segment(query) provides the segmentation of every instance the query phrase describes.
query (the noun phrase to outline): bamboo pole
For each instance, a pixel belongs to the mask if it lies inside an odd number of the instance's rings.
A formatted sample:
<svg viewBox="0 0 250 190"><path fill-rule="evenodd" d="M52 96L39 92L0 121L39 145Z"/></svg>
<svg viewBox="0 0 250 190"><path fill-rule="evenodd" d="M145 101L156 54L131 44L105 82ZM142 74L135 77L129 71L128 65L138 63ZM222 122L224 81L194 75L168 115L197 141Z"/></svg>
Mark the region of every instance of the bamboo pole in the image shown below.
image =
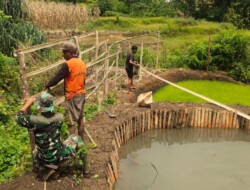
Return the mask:
<svg viewBox="0 0 250 190"><path fill-rule="evenodd" d="M167 112L168 111L164 110L163 118L163 122L162 124L163 126L161 127L165 129L166 127L167 113Z"/></svg>
<svg viewBox="0 0 250 190"><path fill-rule="evenodd" d="M209 112L208 115L208 128L211 128L212 126L212 110L209 109L208 112Z"/></svg>
<svg viewBox="0 0 250 190"><path fill-rule="evenodd" d="M65 43L67 41L72 40L72 38L70 38L66 37L68 38L61 39L57 41L50 42L38 45L30 47L31 48L20 49L15 51L14 55L16 55L20 52L23 52L24 54L34 52L38 50L45 49L43 48L48 48L53 46ZM79 36L79 40L81 38L85 38L96 34L94 33L90 33L90 34Z"/></svg>
<svg viewBox="0 0 250 190"><path fill-rule="evenodd" d="M78 37L76 36L73 37L73 38L78 50L77 53L79 57L80 59L81 57L81 53L80 55L81 49L79 43Z"/></svg>
<svg viewBox="0 0 250 190"><path fill-rule="evenodd" d="M196 128L197 126L198 121L197 123L198 117L198 111L196 107L194 110L194 126L192 126Z"/></svg>
<svg viewBox="0 0 250 190"><path fill-rule="evenodd" d="M97 29L95 35L96 33L96 44L95 47L96 45L95 55L95 59L97 59L99 50L99 35Z"/></svg>
<svg viewBox="0 0 250 190"><path fill-rule="evenodd" d="M151 127L151 113L152 112L148 111L147 116L148 120L147 118L148 124L148 131Z"/></svg>
<svg viewBox="0 0 250 190"><path fill-rule="evenodd" d="M143 112L142 115L142 132L146 131L145 130L145 124L146 120L145 122L146 117L145 116L145 112Z"/></svg>
<svg viewBox="0 0 250 190"><path fill-rule="evenodd" d="M159 56L160 42L160 31L158 31L157 34L157 47L156 60L156 68L160 67L159 66Z"/></svg>
<svg viewBox="0 0 250 190"><path fill-rule="evenodd" d="M119 139L118 141L118 136L116 130L114 132L116 143L119 149L121 147L120 144Z"/></svg>
<svg viewBox="0 0 250 190"><path fill-rule="evenodd" d="M218 128L220 125L220 119L221 115L219 111L217 111L217 115L215 123L215 128Z"/></svg>
<svg viewBox="0 0 250 190"><path fill-rule="evenodd" d="M163 122L164 114L164 110L160 110L159 121L159 128L163 128Z"/></svg>
<svg viewBox="0 0 250 190"><path fill-rule="evenodd" d="M167 128L171 128L171 124L172 116L172 111L170 111L172 110L168 111L168 121Z"/></svg>
<svg viewBox="0 0 250 190"><path fill-rule="evenodd" d="M108 79L107 78L109 77L105 78L104 83L104 92L105 98L107 96L108 92ZM105 63L105 72L107 73L109 69L109 59L107 59ZM108 52L107 56L109 57L109 49Z"/></svg>
<svg viewBox="0 0 250 190"><path fill-rule="evenodd" d="M113 188L113 184L115 183L115 178L114 173L110 164L109 162L107 167L108 167L109 180L111 181L111 182Z"/></svg>
<svg viewBox="0 0 250 190"><path fill-rule="evenodd" d="M29 87L27 81L26 69L24 53L22 52L18 52L18 59L20 67L20 77L22 85L23 91L23 96L24 98L28 98L29 96ZM34 161L33 152L35 148L35 137L34 133L32 129L28 129L30 140L31 148L31 152L33 164L33 168L34 166ZM31 112L30 108L27 110L28 114L31 114Z"/></svg>
<svg viewBox="0 0 250 190"><path fill-rule="evenodd" d="M118 89L117 81L118 75L118 71L119 67L118 69L119 64L118 66L119 62L119 58L120 44L118 46L118 51L116 57L116 63L115 76L115 88Z"/></svg>
<svg viewBox="0 0 250 190"><path fill-rule="evenodd" d="M204 127L208 128L209 116L209 111L206 107L205 112L205 122Z"/></svg>
<svg viewBox="0 0 250 190"><path fill-rule="evenodd" d="M145 68L141 67L142 70L154 77L175 87L189 93L201 98L207 101L223 108L227 110L232 111L245 118L249 120L250 120L250 116L244 113L234 109L228 106L218 102L209 98L199 94L190 90L173 83L156 75L151 72L147 71Z"/></svg>
<svg viewBox="0 0 250 190"><path fill-rule="evenodd" d="M116 181L118 178L118 174L117 165L113 154L111 152L110 161L111 159L111 163L113 170L112 170Z"/></svg>
<svg viewBox="0 0 250 190"><path fill-rule="evenodd" d="M233 128L233 112L229 112L229 127L232 128Z"/></svg>
<svg viewBox="0 0 250 190"><path fill-rule="evenodd" d="M158 119L159 121L158 114L159 110L155 110L154 113L154 128L157 129L158 127Z"/></svg>
<svg viewBox="0 0 250 190"><path fill-rule="evenodd" d="M201 119L202 121L201 116L201 109L199 108L197 108L198 115L196 116L198 117L197 120L197 127L201 127Z"/></svg>
<svg viewBox="0 0 250 190"><path fill-rule="evenodd" d="M200 127L203 128L204 128L205 116L205 109L201 108L201 112L200 110L201 114L201 118Z"/></svg>
<svg viewBox="0 0 250 190"><path fill-rule="evenodd" d="M144 44L143 46L143 42L142 40L141 47L141 51L140 58L140 62L139 75L139 80L143 79L142 78L142 68L143 60L142 62L143 58L143 54L144 48L143 49Z"/></svg>

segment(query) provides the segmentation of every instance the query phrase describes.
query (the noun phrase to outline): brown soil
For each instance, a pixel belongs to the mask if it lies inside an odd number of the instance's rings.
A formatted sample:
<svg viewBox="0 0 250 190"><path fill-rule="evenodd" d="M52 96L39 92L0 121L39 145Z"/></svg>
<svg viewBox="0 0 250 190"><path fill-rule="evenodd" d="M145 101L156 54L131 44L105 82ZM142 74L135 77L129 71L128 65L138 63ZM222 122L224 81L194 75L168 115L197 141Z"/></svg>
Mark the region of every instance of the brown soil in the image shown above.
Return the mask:
<svg viewBox="0 0 250 190"><path fill-rule="evenodd" d="M88 177L84 177L80 185L76 185L73 174L65 174L53 180L47 181L47 190L84 190L82 189L91 190L99 190L108 189L108 186L106 178L106 168L109 161L110 154L112 150L111 145L112 144L114 128L120 123L125 121L132 116L151 108L141 108L136 105L136 97L141 93L152 90L153 91L165 85L163 82L148 76L144 76L142 81L138 82L135 89L132 94L125 94L124 89L117 92L118 101L117 105L111 107L108 109L118 117L114 118L111 118L103 112L100 113L90 122L86 126L89 132L98 145L97 148L91 150L88 158L89 160L89 167L90 173ZM198 71L179 69L173 69L162 73L158 73L158 75L172 82L194 79L218 80L234 82L238 82L221 73L207 73L202 71ZM44 182L37 178L35 173L31 172L27 172L22 176L15 179L5 184L0 184L0 189L7 190L44 190ZM162 107L172 109L178 109L184 107L207 107L215 109L221 109L214 105L210 104L179 103L170 103L162 102L160 103L153 103L152 108L158 108ZM232 107L248 114L250 113L250 107L245 107L236 105Z"/></svg>

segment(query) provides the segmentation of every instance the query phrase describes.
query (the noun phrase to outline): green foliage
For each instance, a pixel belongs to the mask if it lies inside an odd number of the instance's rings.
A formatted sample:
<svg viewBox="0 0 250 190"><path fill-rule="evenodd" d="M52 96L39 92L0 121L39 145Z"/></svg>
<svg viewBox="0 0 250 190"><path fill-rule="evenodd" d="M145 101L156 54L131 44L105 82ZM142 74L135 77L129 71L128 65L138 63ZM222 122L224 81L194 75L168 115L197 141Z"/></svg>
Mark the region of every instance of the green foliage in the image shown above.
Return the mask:
<svg viewBox="0 0 250 190"><path fill-rule="evenodd" d="M102 105L105 107L109 107L107 106L114 105L115 104L117 99L116 98L115 93L112 93L112 92L108 94L106 99L102 102Z"/></svg>
<svg viewBox="0 0 250 190"><path fill-rule="evenodd" d="M103 15L107 15L113 12L118 12L122 14L129 14L133 16L145 17L146 16L175 16L176 11L175 11L173 6L172 5L172 4L167 3L163 0L152 1L152 0L129 1L126 0L97 0L96 5L100 8L102 16ZM110 12L108 13L105 12Z"/></svg>
<svg viewBox="0 0 250 190"><path fill-rule="evenodd" d="M46 36L34 26L32 24L19 20L21 21L15 21L10 17L4 15L2 11L0 11L0 44L1 44L0 48L0 52L1 52L7 55L11 55L13 50L18 48L19 43L27 43L31 45L35 45L46 41Z"/></svg>
<svg viewBox="0 0 250 190"><path fill-rule="evenodd" d="M246 37L237 32L231 31L226 31L215 37L212 41L211 53L212 59L211 65L213 65L219 69L219 70L228 71L232 69L233 69L233 63L236 62L240 62L245 60L246 58L246 54L247 42Z"/></svg>
<svg viewBox="0 0 250 190"><path fill-rule="evenodd" d="M128 6L130 9L130 14L134 16L145 17L165 16L169 16L170 17L175 16L176 12L171 5L172 4L167 3L163 0L153 1L143 0L139 2L138 1L134 2L131 2Z"/></svg>
<svg viewBox="0 0 250 190"><path fill-rule="evenodd" d="M107 17L113 16L117 16L121 14L119 12L111 11L104 11L106 12L102 15L105 16L109 16Z"/></svg>
<svg viewBox="0 0 250 190"><path fill-rule="evenodd" d="M97 0L97 6L100 8L102 16L106 11L110 11L119 12L125 13L127 12L127 8L123 2L118 0Z"/></svg>
<svg viewBox="0 0 250 190"><path fill-rule="evenodd" d="M182 50L176 50L174 53L165 57L163 57L163 61L161 63L161 68L177 68L184 67L182 68L188 67L187 65L188 55Z"/></svg>
<svg viewBox="0 0 250 190"><path fill-rule="evenodd" d="M127 19L122 18L118 15L115 16L117 17L104 17L99 19L93 20L95 21L87 22L84 26L85 30L89 31L100 30L113 30L114 28L118 28L121 30L125 30L132 29L135 27L134 24Z"/></svg>
<svg viewBox="0 0 250 190"><path fill-rule="evenodd" d="M89 121L95 117L98 112L98 105L96 104L86 104L85 107L84 112L85 110L85 117L86 121Z"/></svg>
<svg viewBox="0 0 250 190"><path fill-rule="evenodd" d="M0 120L0 135L1 133L0 140L0 183L13 178L20 175L25 171L30 168L31 163L31 156L29 142L29 137L28 133L26 129L21 127L16 124L14 115L17 110L13 103L9 105L6 101L2 102L1 100L1 113L3 108L7 108L5 110L9 117L4 117L5 121Z"/></svg>
<svg viewBox="0 0 250 190"><path fill-rule="evenodd" d="M143 66L150 67L155 67L156 61L156 52L149 48L144 48L143 51ZM137 53L135 55L135 61L136 59L139 63L140 61L140 59L141 49L139 48Z"/></svg>
<svg viewBox="0 0 250 190"><path fill-rule="evenodd" d="M234 78L237 80L241 81L248 84L250 83L250 62L244 61L246 62L236 62L238 63L234 62L232 65L233 69L229 71L229 74Z"/></svg>
<svg viewBox="0 0 250 190"><path fill-rule="evenodd" d="M199 42L191 46L190 47L188 50L188 59L186 61L188 66L193 69L197 69L204 70L206 68L207 56L208 52L207 54L208 43L206 42Z"/></svg>
<svg viewBox="0 0 250 190"><path fill-rule="evenodd" d="M229 30L214 36L209 46L208 40L202 40L192 44L187 50L175 50L172 54L167 57L165 62L161 63L163 68L176 67L188 67L194 69L206 70L207 64L209 64L209 70L219 70L229 72L234 78L243 82L249 82L249 68L250 62L246 59L247 43L247 38L242 34L236 31ZM208 51L210 45L210 52Z"/></svg>
<svg viewBox="0 0 250 190"><path fill-rule="evenodd" d="M0 11L1 9L4 13L4 14L12 16L12 18L16 19L25 18L27 17L27 15L25 1L21 0L1 0L0 3Z"/></svg>
<svg viewBox="0 0 250 190"><path fill-rule="evenodd" d="M13 179L13 177L19 176L25 169L26 164L27 160L31 161L30 158L29 146L27 146L24 144L18 141L14 138L6 138L6 135L5 138L1 138L0 141L0 183L5 181L8 180Z"/></svg>
<svg viewBox="0 0 250 190"><path fill-rule="evenodd" d="M4 55L0 52L0 80L0 89L2 92L9 93L13 93L13 91L17 93L19 92L18 85L17 86L18 82L19 68L17 65L17 61L13 58L8 57Z"/></svg>
<svg viewBox="0 0 250 190"><path fill-rule="evenodd" d="M237 1L239 2L235 2L231 5L232 6L228 8L227 12L224 16L225 21L232 22L236 27L241 28L246 28L250 29L250 2L248 1Z"/></svg>

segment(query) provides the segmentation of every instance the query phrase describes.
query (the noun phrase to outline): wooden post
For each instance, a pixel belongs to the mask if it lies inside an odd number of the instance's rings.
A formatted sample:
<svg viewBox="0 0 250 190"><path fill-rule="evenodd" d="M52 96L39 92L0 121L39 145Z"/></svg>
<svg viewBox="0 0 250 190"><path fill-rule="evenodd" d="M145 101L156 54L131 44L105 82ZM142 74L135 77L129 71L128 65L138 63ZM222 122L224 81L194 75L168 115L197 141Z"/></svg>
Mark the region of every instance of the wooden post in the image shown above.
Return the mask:
<svg viewBox="0 0 250 190"><path fill-rule="evenodd" d="M139 80L143 79L142 78L142 71L141 73L142 69L141 70L142 65L143 53L143 42L142 40L141 47L141 51L140 58L140 62L139 75Z"/></svg>
<svg viewBox="0 0 250 190"><path fill-rule="evenodd" d="M98 56L99 46L99 35L97 30L96 33L96 49L95 54L95 58L96 60Z"/></svg>
<svg viewBox="0 0 250 190"><path fill-rule="evenodd" d="M168 110L168 115L167 128L171 128L172 112L171 109L169 112Z"/></svg>
<svg viewBox="0 0 250 190"><path fill-rule="evenodd" d="M154 115L154 128L156 129L160 127L158 126L159 124L159 117L158 116L159 110L155 110Z"/></svg>
<svg viewBox="0 0 250 190"><path fill-rule="evenodd" d="M108 75L105 79L104 84L104 92L105 98L107 96L108 92ZM107 59L104 64L105 64L105 74L108 72L109 68L109 59ZM109 55L109 50L108 48L107 58Z"/></svg>
<svg viewBox="0 0 250 190"><path fill-rule="evenodd" d="M147 112L147 116L148 120L147 118L148 123L148 127L147 125L148 129L148 131L151 127L151 112L149 111Z"/></svg>
<svg viewBox="0 0 250 190"><path fill-rule="evenodd" d="M160 42L160 31L158 31L157 34L157 41L158 39L157 46L157 51L156 56L157 54L156 61L156 68L160 67L159 66L159 56Z"/></svg>
<svg viewBox="0 0 250 190"><path fill-rule="evenodd" d="M115 76L115 88L118 89L117 84L118 70L119 56L118 52L120 51L120 43L118 46L118 49L116 57L116 63Z"/></svg>
<svg viewBox="0 0 250 190"><path fill-rule="evenodd" d="M163 124L163 128L166 128L166 124L167 116L167 112L168 111L164 110L163 122L162 126Z"/></svg>
<svg viewBox="0 0 250 190"><path fill-rule="evenodd" d="M208 128L211 128L212 126L212 110L210 109L207 111L209 112L208 115Z"/></svg>
<svg viewBox="0 0 250 190"><path fill-rule="evenodd" d="M18 52L18 59L20 67L20 77L22 85L23 91L23 98L25 98L29 97L29 87L27 81L26 67L25 62L24 53L22 52ZM30 138L31 149L31 153L33 161L34 164L33 150L34 152L35 146L35 139L34 132L32 130L28 130ZM28 114L31 114L31 110L29 108L28 110Z"/></svg>
<svg viewBox="0 0 250 190"><path fill-rule="evenodd" d="M81 51L78 38L79 37L75 36L73 38L78 49L77 53L79 57L80 59L81 57L81 52L80 54Z"/></svg>
<svg viewBox="0 0 250 190"><path fill-rule="evenodd" d="M101 100L102 102L100 95L101 97L99 88L97 89L96 90L96 94L98 106L98 111L102 110L101 109ZM95 72L95 83L98 84L99 74L99 72L98 67Z"/></svg>

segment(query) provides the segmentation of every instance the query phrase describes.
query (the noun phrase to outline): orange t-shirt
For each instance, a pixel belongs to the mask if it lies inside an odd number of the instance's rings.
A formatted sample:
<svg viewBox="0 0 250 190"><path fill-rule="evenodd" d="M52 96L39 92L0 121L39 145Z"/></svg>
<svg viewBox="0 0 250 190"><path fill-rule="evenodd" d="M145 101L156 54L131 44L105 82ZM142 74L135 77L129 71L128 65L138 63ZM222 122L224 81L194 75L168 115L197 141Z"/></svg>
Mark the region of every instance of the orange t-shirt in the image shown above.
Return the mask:
<svg viewBox="0 0 250 190"><path fill-rule="evenodd" d="M66 61L66 63L68 66L69 70L69 74L65 79L65 85L66 99L70 99L79 94L81 94L85 93L85 82L86 70L86 66L84 62L79 58L71 58L70 60Z"/></svg>

